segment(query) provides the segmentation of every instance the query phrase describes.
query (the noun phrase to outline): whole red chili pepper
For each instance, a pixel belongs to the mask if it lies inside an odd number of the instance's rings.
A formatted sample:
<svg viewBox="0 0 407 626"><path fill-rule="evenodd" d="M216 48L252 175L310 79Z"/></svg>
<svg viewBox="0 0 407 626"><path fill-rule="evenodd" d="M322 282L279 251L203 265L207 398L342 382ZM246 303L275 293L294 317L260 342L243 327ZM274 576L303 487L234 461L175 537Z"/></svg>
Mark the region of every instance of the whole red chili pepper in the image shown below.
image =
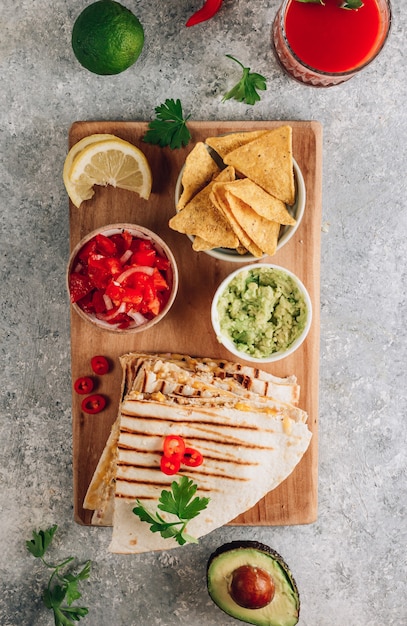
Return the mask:
<svg viewBox="0 0 407 626"><path fill-rule="evenodd" d="M199 23L207 20L213 17L219 10L222 4L222 0L206 0L202 8L200 9L191 16L186 23L187 27L193 26Z"/></svg>

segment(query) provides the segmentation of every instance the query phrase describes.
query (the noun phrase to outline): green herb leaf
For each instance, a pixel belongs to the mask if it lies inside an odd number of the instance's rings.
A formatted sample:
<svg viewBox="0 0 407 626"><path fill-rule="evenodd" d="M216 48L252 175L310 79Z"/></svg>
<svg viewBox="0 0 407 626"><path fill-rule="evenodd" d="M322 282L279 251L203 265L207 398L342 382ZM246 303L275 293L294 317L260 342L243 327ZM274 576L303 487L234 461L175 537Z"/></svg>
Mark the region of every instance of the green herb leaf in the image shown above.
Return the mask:
<svg viewBox="0 0 407 626"><path fill-rule="evenodd" d="M364 3L360 0L348 0L343 2L342 1L341 8L353 10L351 9L357 9L362 7Z"/></svg>
<svg viewBox="0 0 407 626"><path fill-rule="evenodd" d="M186 124L190 116L184 117L181 103L179 99L166 99L165 103L155 108L156 118L149 123L149 127L143 139L145 142L161 146L162 147L168 146L172 149L180 148L181 146L185 146L189 143L191 136Z"/></svg>
<svg viewBox="0 0 407 626"><path fill-rule="evenodd" d="M340 8L349 9L351 10L360 8L364 5L363 4L362 0L343 0L340 5ZM325 4L323 0L297 0L298 2L305 3L313 3L322 5L326 5Z"/></svg>
<svg viewBox="0 0 407 626"><path fill-rule="evenodd" d="M55 610L54 614L55 626L75 626L74 623L80 621L80 618L86 616L88 613L88 609L85 607L63 607Z"/></svg>
<svg viewBox="0 0 407 626"><path fill-rule="evenodd" d="M138 507L133 508L133 512L143 521L149 523L151 532L159 532L163 538L174 538L180 546L186 543L197 543L197 539L186 533L187 522L197 516L200 512L206 508L209 502L209 498L194 497L198 487L193 481L185 476L181 476L179 482L173 481L171 485L171 491L166 490L162 490L159 500L158 508L176 517L175 521L165 521L159 513L153 513L147 510L139 500L137 500Z"/></svg>
<svg viewBox="0 0 407 626"><path fill-rule="evenodd" d="M90 561L87 561L78 574L74 574L70 572L64 574L60 571L75 559L69 557L57 565L52 565L46 562L43 557L57 529L56 525L44 531L41 530L37 533L33 530L33 539L26 542L27 549L35 557L41 559L45 566L53 570L43 594L42 598L44 603L47 608L53 611L55 626L74 626L74 622L79 621L81 617L86 616L89 610L85 607L72 606L73 602L82 596L78 589L78 582L87 579L90 574Z"/></svg>
<svg viewBox="0 0 407 626"><path fill-rule="evenodd" d="M243 71L240 81L229 91L223 97L222 102L223 102L229 99L234 99L240 102L245 102L246 104L253 105L261 99L259 93L258 95L257 90L266 90L267 87L266 82L266 78L260 74L252 72L239 61L231 55L225 55L229 58L233 60L240 65Z"/></svg>
<svg viewBox="0 0 407 626"><path fill-rule="evenodd" d="M44 531L40 530L38 533L34 531L32 532L33 538L32 540L26 541L26 546L29 551L34 557L39 558L43 557L50 544L57 529L57 525L55 525Z"/></svg>

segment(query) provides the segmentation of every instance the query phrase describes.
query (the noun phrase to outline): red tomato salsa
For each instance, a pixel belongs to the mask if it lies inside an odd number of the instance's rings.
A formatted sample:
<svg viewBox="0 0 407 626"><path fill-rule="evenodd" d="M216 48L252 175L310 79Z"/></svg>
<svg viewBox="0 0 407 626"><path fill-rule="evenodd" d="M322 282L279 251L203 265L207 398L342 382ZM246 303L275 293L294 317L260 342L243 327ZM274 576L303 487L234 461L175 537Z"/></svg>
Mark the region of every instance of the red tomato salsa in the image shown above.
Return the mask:
<svg viewBox="0 0 407 626"><path fill-rule="evenodd" d="M127 231L107 236L99 234L90 240L80 249L73 262L69 280L70 301L77 304L85 313L93 315L100 320L120 329L136 327L157 316L167 303L171 291L168 279L168 272L170 268L170 261L158 251L150 239L134 236Z"/></svg>
<svg viewBox="0 0 407 626"><path fill-rule="evenodd" d="M371 51L376 50L381 30L381 22L379 9L375 0L364 0L363 6L356 10L349 10L341 8L339 0L325 0L324 5L309 3L304 3L293 0L287 9L285 21L285 28L287 39L291 48L298 58L313 69L333 73L339 73L349 71L356 68L369 60Z"/></svg>

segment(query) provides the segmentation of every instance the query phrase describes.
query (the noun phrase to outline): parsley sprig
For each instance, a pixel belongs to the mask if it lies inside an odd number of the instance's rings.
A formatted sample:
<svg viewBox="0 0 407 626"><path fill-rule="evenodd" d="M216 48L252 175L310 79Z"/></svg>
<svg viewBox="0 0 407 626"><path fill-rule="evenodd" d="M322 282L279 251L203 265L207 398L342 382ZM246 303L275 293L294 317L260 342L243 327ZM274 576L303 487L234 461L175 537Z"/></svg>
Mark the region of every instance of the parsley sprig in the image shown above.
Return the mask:
<svg viewBox="0 0 407 626"><path fill-rule="evenodd" d="M90 574L90 561L87 561L79 573L76 575L70 572L61 572L66 566L74 561L74 557L69 557L55 565L50 563L45 560L44 556L53 539L55 533L57 529L57 524L45 530L33 531L33 539L26 541L26 546L28 550L35 558L39 558L46 567L53 570L43 594L43 601L46 607L53 611L55 626L74 626L74 622L78 622L80 619L88 614L88 608L80 606L73 606L73 603L81 597L78 587L79 582L88 578Z"/></svg>
<svg viewBox="0 0 407 626"><path fill-rule="evenodd" d="M174 538L180 546L186 543L198 543L198 540L187 533L186 528L188 521L198 516L200 512L206 508L209 502L209 498L195 496L198 487L192 480L185 476L181 476L179 482L173 481L171 485L171 491L166 490L162 490L157 508L170 514L177 518L167 522L158 512L151 512L143 506L139 499L137 502L138 506L133 508L133 512L143 521L149 523L151 532L159 532L163 538Z"/></svg>
<svg viewBox="0 0 407 626"><path fill-rule="evenodd" d="M166 99L164 104L159 105L155 108L156 118L149 123L148 129L144 137L145 142L158 145L162 147L168 146L172 149L179 148L187 145L191 137L189 130L186 124L190 116L184 117L182 106L180 100Z"/></svg>
<svg viewBox="0 0 407 626"><path fill-rule="evenodd" d="M348 9L352 10L360 8L364 5L363 4L362 0L343 0L340 5L341 8ZM297 0L298 2L307 3L314 3L318 4L323 5L325 4L323 0Z"/></svg>
<svg viewBox="0 0 407 626"><path fill-rule="evenodd" d="M243 71L240 81L229 91L223 97L222 102L223 102L229 99L234 99L240 102L245 102L246 104L253 105L261 99L259 93L258 95L257 90L266 90L267 87L266 82L266 78L260 74L253 72L251 72L249 67L245 67L242 63L231 55L227 54L226 56L240 65Z"/></svg>

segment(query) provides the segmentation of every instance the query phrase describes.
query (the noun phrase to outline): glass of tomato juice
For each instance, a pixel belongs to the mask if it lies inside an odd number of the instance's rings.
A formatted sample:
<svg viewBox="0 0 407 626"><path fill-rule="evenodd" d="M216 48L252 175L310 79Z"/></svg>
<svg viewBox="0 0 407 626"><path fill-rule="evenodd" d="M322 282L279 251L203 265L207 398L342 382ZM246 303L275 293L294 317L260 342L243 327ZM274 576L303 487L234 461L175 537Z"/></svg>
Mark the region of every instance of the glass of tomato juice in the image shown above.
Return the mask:
<svg viewBox="0 0 407 626"><path fill-rule="evenodd" d="M277 59L285 71L292 77L302 83L318 87L328 87L343 83L359 72L378 56L386 41L390 30L391 20L391 6L389 0L363 0L363 5L357 9L344 8L347 3L343 0L324 0L324 4L294 0L284 0L275 18L272 29L272 43Z"/></svg>

